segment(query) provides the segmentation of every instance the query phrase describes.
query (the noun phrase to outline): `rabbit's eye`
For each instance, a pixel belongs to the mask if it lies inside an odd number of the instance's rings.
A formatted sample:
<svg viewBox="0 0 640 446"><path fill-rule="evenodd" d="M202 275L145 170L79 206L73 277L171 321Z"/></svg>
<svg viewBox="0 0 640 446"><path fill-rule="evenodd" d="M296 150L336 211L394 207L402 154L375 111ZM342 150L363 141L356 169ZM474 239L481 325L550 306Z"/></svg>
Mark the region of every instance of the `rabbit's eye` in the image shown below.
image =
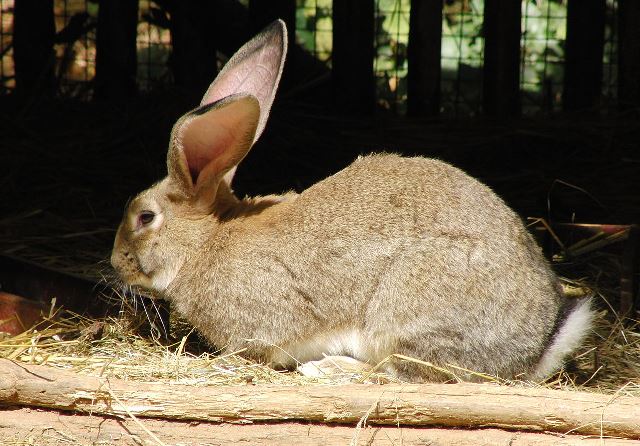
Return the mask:
<svg viewBox="0 0 640 446"><path fill-rule="evenodd" d="M143 211L139 214L138 219L138 226L145 226L149 224L154 220L155 215L156 214L151 211Z"/></svg>

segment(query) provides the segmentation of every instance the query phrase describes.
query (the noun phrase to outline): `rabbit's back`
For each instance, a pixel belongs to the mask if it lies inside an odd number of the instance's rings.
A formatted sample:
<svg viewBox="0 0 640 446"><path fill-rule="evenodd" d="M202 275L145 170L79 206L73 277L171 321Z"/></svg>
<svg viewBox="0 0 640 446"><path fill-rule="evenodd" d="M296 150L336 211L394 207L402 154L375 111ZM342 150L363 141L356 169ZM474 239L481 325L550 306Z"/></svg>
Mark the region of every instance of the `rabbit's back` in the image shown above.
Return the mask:
<svg viewBox="0 0 640 446"><path fill-rule="evenodd" d="M285 265L296 292L305 296L307 308L313 308L316 317L332 327L340 347L349 344L350 355L379 359L398 351L439 364L453 364L478 371L508 375L531 367L542 352L553 332L560 312L560 298L555 277L517 215L487 187L458 169L440 161L422 158L406 158L386 154L359 158L352 165L303 192L276 217L267 236L263 237L264 250L278 246L278 262ZM316 323L311 323L307 333L324 333ZM319 350L333 341L317 338ZM307 338L303 334L300 344L307 345ZM288 347L294 351L299 349L295 342ZM310 319L300 318L302 326Z"/></svg>
<svg viewBox="0 0 640 446"><path fill-rule="evenodd" d="M486 186L457 168L439 160L420 157L408 158L392 154L379 154L360 157L345 169L307 189L299 196L295 210L305 216L304 225L315 224L318 229L325 228L329 232L339 226L346 231L361 231L393 236L404 235L416 236L429 234L455 237L456 235L483 238L504 235L505 229L511 236L511 230L516 229L518 233L522 226L518 217L501 199Z"/></svg>
<svg viewBox="0 0 640 446"><path fill-rule="evenodd" d="M174 300L177 310L188 317L213 344L234 349L247 348L246 355L274 364L291 365L292 357L302 362L320 358L323 354L346 355L373 364L396 352L428 362L508 377L532 371L562 321L563 311L556 278L521 221L490 189L458 169L440 161L421 158L403 158L392 154L361 157L348 167L297 195L291 195L259 212L229 220L201 245L205 248L187 262L166 294L190 297ZM441 379L442 374L406 363L393 372L412 380Z"/></svg>

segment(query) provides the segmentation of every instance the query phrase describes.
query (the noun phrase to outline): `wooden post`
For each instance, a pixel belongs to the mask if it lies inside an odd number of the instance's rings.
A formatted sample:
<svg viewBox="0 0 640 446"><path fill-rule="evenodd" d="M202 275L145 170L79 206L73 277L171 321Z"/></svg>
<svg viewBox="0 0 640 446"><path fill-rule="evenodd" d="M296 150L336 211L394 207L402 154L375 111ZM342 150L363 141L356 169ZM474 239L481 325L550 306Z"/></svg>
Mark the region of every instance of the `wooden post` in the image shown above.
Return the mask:
<svg viewBox="0 0 640 446"><path fill-rule="evenodd" d="M441 46L442 24L442 0L412 0L411 4L408 52L408 92L407 113L412 116L438 116L440 107Z"/></svg>
<svg viewBox="0 0 640 446"><path fill-rule="evenodd" d="M640 107L640 2L637 0L618 0L618 21L619 25L618 50L618 102L622 108L635 107Z"/></svg>
<svg viewBox="0 0 640 446"><path fill-rule="evenodd" d="M54 95L54 74L55 54L53 50L55 27L53 11L53 0L16 0L14 8L13 40L16 87L16 93L23 95L29 94L40 95Z"/></svg>
<svg viewBox="0 0 640 446"><path fill-rule="evenodd" d="M373 68L374 49L373 45L374 35L374 0L341 0L333 3L333 54L332 59L334 99L339 111L349 113L369 114L373 112L375 101L375 88Z"/></svg>
<svg viewBox="0 0 640 446"><path fill-rule="evenodd" d="M99 99L124 99L136 93L137 50L136 43L138 16L138 0L110 0L100 2L98 17L98 25L96 39L96 62L95 97Z"/></svg>
<svg viewBox="0 0 640 446"><path fill-rule="evenodd" d="M192 93L194 97L199 97L206 90L217 74L217 48L215 36L211 29L216 12L215 8L216 2L204 0L182 0L172 3L170 28L171 32L173 53L171 65L176 85Z"/></svg>
<svg viewBox="0 0 640 446"><path fill-rule="evenodd" d="M520 49L521 27L521 0L485 0L484 13L484 28L485 38L483 80L483 107L484 113L490 116L504 117L518 115L520 114Z"/></svg>
<svg viewBox="0 0 640 446"><path fill-rule="evenodd" d="M601 95L602 80L606 0L569 0L567 10L567 28L563 98L563 109L570 111L589 109L597 105Z"/></svg>

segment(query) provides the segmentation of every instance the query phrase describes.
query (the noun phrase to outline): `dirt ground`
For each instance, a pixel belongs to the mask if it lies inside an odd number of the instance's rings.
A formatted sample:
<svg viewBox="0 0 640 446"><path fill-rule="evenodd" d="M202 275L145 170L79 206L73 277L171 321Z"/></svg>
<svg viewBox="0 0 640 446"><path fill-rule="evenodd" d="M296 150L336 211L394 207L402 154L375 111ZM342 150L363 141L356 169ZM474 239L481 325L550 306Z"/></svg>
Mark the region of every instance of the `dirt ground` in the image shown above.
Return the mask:
<svg viewBox="0 0 640 446"><path fill-rule="evenodd" d="M542 445L556 445L560 446L579 445L587 446L604 444L602 439L577 436L552 435L541 433L511 432L496 429L452 430L433 428L366 427L361 429L353 426L329 426L318 424L294 423L262 424L228 424L200 423L147 419L133 420L74 414L26 408L5 408L0 411L0 444L7 446L99 445L128 446L176 445L185 446L206 446L236 444L259 444L264 446L289 444L318 446L349 445L473 445L477 446L502 445L507 446ZM640 441L628 440L606 439L606 446L640 446Z"/></svg>

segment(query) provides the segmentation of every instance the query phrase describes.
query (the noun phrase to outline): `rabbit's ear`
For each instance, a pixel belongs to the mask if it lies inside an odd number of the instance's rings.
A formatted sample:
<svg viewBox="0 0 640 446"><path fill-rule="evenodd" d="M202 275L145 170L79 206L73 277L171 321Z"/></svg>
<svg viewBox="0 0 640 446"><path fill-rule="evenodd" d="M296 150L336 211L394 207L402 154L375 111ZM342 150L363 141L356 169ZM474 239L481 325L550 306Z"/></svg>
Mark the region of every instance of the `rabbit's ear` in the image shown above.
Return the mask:
<svg viewBox="0 0 640 446"><path fill-rule="evenodd" d="M212 212L218 186L228 172L233 171L250 149L254 139L260 115L259 101L254 97L245 95L233 95L220 101L200 108L184 116L176 123L172 132L171 141L167 159L168 175L176 188L175 195L187 198L194 210L205 213Z"/></svg>
<svg viewBox="0 0 640 446"><path fill-rule="evenodd" d="M210 86L201 101L201 105L209 104L234 94L251 95L258 99L260 115L253 142L258 139L264 129L282 72L287 50L287 32L285 24L282 20L276 20L238 50L230 59Z"/></svg>

